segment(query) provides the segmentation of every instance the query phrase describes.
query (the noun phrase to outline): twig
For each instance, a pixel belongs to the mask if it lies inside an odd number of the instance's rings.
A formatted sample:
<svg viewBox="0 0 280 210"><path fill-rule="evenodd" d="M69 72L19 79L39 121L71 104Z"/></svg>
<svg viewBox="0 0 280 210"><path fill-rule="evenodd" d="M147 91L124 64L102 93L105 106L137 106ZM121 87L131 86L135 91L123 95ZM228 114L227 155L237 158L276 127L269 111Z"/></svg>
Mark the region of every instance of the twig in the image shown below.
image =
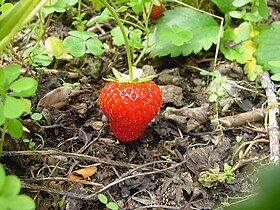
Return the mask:
<svg viewBox="0 0 280 210"><path fill-rule="evenodd" d="M278 103L276 93L275 95L275 90L273 82L270 79L269 73L267 72L263 72L260 76L260 80L263 88L265 89L267 98L268 106L269 110L268 111L268 119L269 117L267 129L269 135L270 145L270 159L273 163L278 161L280 156L279 143L278 133L279 127L277 122L276 115L279 114L279 110L278 106L274 106Z"/></svg>
<svg viewBox="0 0 280 210"><path fill-rule="evenodd" d="M69 153L60 151L48 150L37 150L35 151L3 151L2 156L34 156L38 155L45 156L49 155L50 156L61 156L76 159L91 161L105 164L123 167L132 168L139 166L134 164L128 163L126 163L118 161L108 160L92 156L85 155L83 154Z"/></svg>
<svg viewBox="0 0 280 210"><path fill-rule="evenodd" d="M161 173L165 171L168 171L177 167L187 162L185 161L183 161L167 168L161 169L154 171L147 172L143 173L136 174L119 179L118 179L111 183L106 186L93 194L85 197L86 200L91 199L99 194L104 191L117 184L129 179L136 177L149 175L159 173ZM172 163L171 161L170 163Z"/></svg>
<svg viewBox="0 0 280 210"><path fill-rule="evenodd" d="M219 118L219 122L224 126L229 127L234 127L243 125L247 123L255 122L259 121L263 119L262 110L263 109L255 109L255 110L231 116L227 116L225 117Z"/></svg>

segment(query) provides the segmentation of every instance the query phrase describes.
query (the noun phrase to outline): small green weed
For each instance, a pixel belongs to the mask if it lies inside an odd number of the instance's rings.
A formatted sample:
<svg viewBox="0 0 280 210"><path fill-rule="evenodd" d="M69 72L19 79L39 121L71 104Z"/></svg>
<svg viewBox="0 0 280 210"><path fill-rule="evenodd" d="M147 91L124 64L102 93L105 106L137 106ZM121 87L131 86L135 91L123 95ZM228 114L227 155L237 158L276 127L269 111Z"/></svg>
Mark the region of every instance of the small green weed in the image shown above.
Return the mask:
<svg viewBox="0 0 280 210"><path fill-rule="evenodd" d="M24 112L30 112L30 106L25 104L31 104L31 102L24 97L29 97L33 95L37 89L38 84L36 80L32 78L28 77L20 77L20 66L12 64L0 69L0 96L1 94L0 103L0 126L2 126L2 132L0 144L0 158L2 153L3 144L5 137L7 131L12 137L17 138L21 138L23 131L23 126L18 119Z"/></svg>
<svg viewBox="0 0 280 210"><path fill-rule="evenodd" d="M108 202L108 199L106 195L102 194L98 194L98 197L99 201L106 205L107 208L113 210L118 210L119 208L117 204L113 202Z"/></svg>
<svg viewBox="0 0 280 210"><path fill-rule="evenodd" d="M209 169L209 171L200 172L199 181L203 186L207 187L211 187L217 182L232 182L230 181L234 180L234 175L231 170L232 168L232 166L231 166L226 163L224 163L224 171L222 172L220 172L218 168L213 169Z"/></svg>
<svg viewBox="0 0 280 210"><path fill-rule="evenodd" d="M32 210L36 208L35 203L29 196L21 194L19 194L21 189L21 185L20 181L18 177L14 175L6 175L5 172L4 168L1 163L0 166L0 209L3 210Z"/></svg>
<svg viewBox="0 0 280 210"><path fill-rule="evenodd" d="M218 113L218 108L220 97L224 96L226 91L232 88L231 87L227 82L228 81L227 77L221 75L221 74L219 71L215 70L213 72L209 72L204 70L199 73L202 75L207 76L211 76L213 79L209 86L208 85L208 90L210 91L209 102L214 102L215 104L214 109L215 113Z"/></svg>

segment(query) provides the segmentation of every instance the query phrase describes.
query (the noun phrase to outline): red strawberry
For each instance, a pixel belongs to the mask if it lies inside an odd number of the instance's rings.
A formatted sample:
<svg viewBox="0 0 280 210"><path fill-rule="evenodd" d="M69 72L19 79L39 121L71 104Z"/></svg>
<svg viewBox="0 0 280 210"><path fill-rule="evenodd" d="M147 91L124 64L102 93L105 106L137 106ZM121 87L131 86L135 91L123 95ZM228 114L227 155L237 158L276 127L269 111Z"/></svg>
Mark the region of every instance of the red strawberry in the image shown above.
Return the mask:
<svg viewBox="0 0 280 210"><path fill-rule="evenodd" d="M151 12L149 17L152 19L156 19L162 16L163 10L163 5L161 1L162 0L159 0L160 5L159 6L154 4L153 4Z"/></svg>
<svg viewBox="0 0 280 210"><path fill-rule="evenodd" d="M151 120L155 117L159 110L161 105L162 99L161 92L159 88L155 83L151 81L143 82L133 82L119 83L114 81L106 84L106 85L102 90L100 94L100 106L103 112L108 119L111 125L113 132L118 139L125 142L134 140L141 135L145 128Z"/></svg>

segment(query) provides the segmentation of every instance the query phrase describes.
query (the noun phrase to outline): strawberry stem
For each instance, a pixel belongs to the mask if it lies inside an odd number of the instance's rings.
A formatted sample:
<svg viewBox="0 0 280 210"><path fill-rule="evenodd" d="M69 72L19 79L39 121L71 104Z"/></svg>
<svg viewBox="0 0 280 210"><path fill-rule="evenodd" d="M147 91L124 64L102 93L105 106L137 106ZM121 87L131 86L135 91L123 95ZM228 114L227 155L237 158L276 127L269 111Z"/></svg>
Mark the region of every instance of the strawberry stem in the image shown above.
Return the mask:
<svg viewBox="0 0 280 210"><path fill-rule="evenodd" d="M111 14L114 18L117 23L117 24L120 28L122 35L124 39L126 49L127 59L128 64L129 72L130 81L133 81L133 77L132 62L131 49L130 47L128 38L125 32L124 26L123 25L114 8L110 6L110 4L105 0L99 0L110 12Z"/></svg>

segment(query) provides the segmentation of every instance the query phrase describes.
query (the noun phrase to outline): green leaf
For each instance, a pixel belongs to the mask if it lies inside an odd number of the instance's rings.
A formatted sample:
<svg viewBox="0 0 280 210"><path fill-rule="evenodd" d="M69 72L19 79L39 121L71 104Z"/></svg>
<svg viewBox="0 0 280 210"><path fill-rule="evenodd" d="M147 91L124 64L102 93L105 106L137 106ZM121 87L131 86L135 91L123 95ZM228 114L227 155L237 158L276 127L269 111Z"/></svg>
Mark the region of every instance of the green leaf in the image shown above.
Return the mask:
<svg viewBox="0 0 280 210"><path fill-rule="evenodd" d="M32 47L24 51L23 55L26 57L27 57L27 63L36 67L39 66L46 66L50 65L53 60L53 57L48 55L48 54L46 50L42 48L37 48L35 49Z"/></svg>
<svg viewBox="0 0 280 210"><path fill-rule="evenodd" d="M90 38L92 39L87 40L85 44L86 44L87 49L94 55L98 56L102 55L103 51L103 45L101 41L95 38Z"/></svg>
<svg viewBox="0 0 280 210"><path fill-rule="evenodd" d="M247 40L248 38L249 40L252 30L253 30L251 24L247 22L244 22L240 24L237 29L236 35L238 40L237 40L238 42Z"/></svg>
<svg viewBox="0 0 280 210"><path fill-rule="evenodd" d="M11 3L5 3L0 7L0 11L3 13L12 7L14 5Z"/></svg>
<svg viewBox="0 0 280 210"><path fill-rule="evenodd" d="M258 11L261 16L265 19L267 19L269 14L267 5L267 1L265 0L259 0Z"/></svg>
<svg viewBox="0 0 280 210"><path fill-rule="evenodd" d="M271 76L271 79L275 81L280 81L280 72L278 73L277 73Z"/></svg>
<svg viewBox="0 0 280 210"><path fill-rule="evenodd" d="M244 14L240 11L230 11L229 14L230 16L237 19L241 19L242 18Z"/></svg>
<svg viewBox="0 0 280 210"><path fill-rule="evenodd" d="M280 56L280 27L280 22L274 22L269 29L263 30L261 31L260 35L254 38L254 40L257 44L257 48L254 54L255 58L256 56L257 62L258 64L262 65L265 70L271 70L269 71L273 74L278 73L280 72L280 67L274 66L270 64L271 61L275 61L279 60Z"/></svg>
<svg viewBox="0 0 280 210"><path fill-rule="evenodd" d="M211 94L208 99L210 101L208 102L213 102L217 101L218 97L216 94Z"/></svg>
<svg viewBox="0 0 280 210"><path fill-rule="evenodd" d="M102 22L110 18L111 17L111 13L110 12L106 7L101 14L100 16L96 16L92 18L88 21L86 25L89 26L93 25L95 22Z"/></svg>
<svg viewBox="0 0 280 210"><path fill-rule="evenodd" d="M48 37L45 42L46 51L52 55L56 57L58 57L62 56L65 52L65 48L63 46L63 41L55 37Z"/></svg>
<svg viewBox="0 0 280 210"><path fill-rule="evenodd" d="M20 181L18 177L14 175L9 175L5 177L5 181L3 187L2 186L1 196L8 197L13 197L19 194L21 188L21 184Z"/></svg>
<svg viewBox="0 0 280 210"><path fill-rule="evenodd" d="M117 204L113 202L110 202L106 204L106 207L109 209L114 210L118 210L119 208Z"/></svg>
<svg viewBox="0 0 280 210"><path fill-rule="evenodd" d="M14 210L34 210L36 207L35 203L33 199L26 195L17 195L17 196L13 198L9 198L8 201L9 201L8 204L9 209Z"/></svg>
<svg viewBox="0 0 280 210"><path fill-rule="evenodd" d="M232 4L236 7L241 7L249 3L255 1L253 0L234 0Z"/></svg>
<svg viewBox="0 0 280 210"><path fill-rule="evenodd" d="M0 209L3 210L9 210L8 207L8 203L7 198L1 196L1 191L0 194Z"/></svg>
<svg viewBox="0 0 280 210"><path fill-rule="evenodd" d="M141 37L142 35L142 31L139 29L135 29L133 30L129 30L129 36L130 46L135 47L133 48L140 49L142 46L142 41Z"/></svg>
<svg viewBox="0 0 280 210"><path fill-rule="evenodd" d="M27 0L23 1L19 1L11 8L0 16L0 26L1 30L0 37L0 52L5 49L6 46L13 37L15 33L19 31L22 27L24 23L31 19L31 15L35 15L36 11L35 10L32 14L31 12L37 5L39 1L40 0ZM35 8L38 10L39 8L40 7Z"/></svg>
<svg viewBox="0 0 280 210"><path fill-rule="evenodd" d="M85 31L70 31L69 34L74 37L78 38L85 41L90 38L94 38L95 36L95 34L91 32Z"/></svg>
<svg viewBox="0 0 280 210"><path fill-rule="evenodd" d="M4 113L4 105L2 101L0 101L0 126L4 124L5 120Z"/></svg>
<svg viewBox="0 0 280 210"><path fill-rule="evenodd" d="M198 54L202 49L207 50L211 47L213 43L217 43L218 39L219 29L219 24L210 16L188 8L182 7L178 7L173 10L166 11L162 17L158 19L155 27L153 31L150 35L151 39L151 46L149 50L152 56L165 56L169 54L173 57L179 56L181 54L185 57L193 52ZM193 33L192 39L188 42L180 46L174 45L174 41L170 39L168 40L161 40L161 30L166 27L171 27L174 25L179 26L174 30L181 30L189 36L191 34L186 31L189 31ZM180 35L178 39L183 39Z"/></svg>
<svg viewBox="0 0 280 210"><path fill-rule="evenodd" d="M14 64L11 64L7 66L2 69L4 71L5 75L5 79L6 79L8 83L10 83L19 77L20 73L20 67L18 65Z"/></svg>
<svg viewBox="0 0 280 210"><path fill-rule="evenodd" d="M98 197L99 201L105 204L109 203L108 202L108 199L106 195L102 194L98 194Z"/></svg>
<svg viewBox="0 0 280 210"><path fill-rule="evenodd" d="M6 176L4 168L2 164L0 164L0 198L2 196L2 192L5 181L5 178Z"/></svg>
<svg viewBox="0 0 280 210"><path fill-rule="evenodd" d="M181 46L189 41L193 38L193 34L192 33L189 29L185 29L180 27L177 25L173 25L170 27L167 26L162 28L160 32L161 34L161 40L172 40L172 44L173 44L176 46Z"/></svg>
<svg viewBox="0 0 280 210"><path fill-rule="evenodd" d="M125 44L123 36L119 26L116 27L111 30L111 34L113 37L113 43L118 46L124 45ZM125 27L124 27L126 34L127 36L129 32L129 30Z"/></svg>
<svg viewBox="0 0 280 210"><path fill-rule="evenodd" d="M79 1L77 0L59 0L57 1L52 1L54 2L53 4L42 7L42 9L41 9L44 13L49 14L56 12L61 13L65 12L67 7L69 6L73 6Z"/></svg>
<svg viewBox="0 0 280 210"><path fill-rule="evenodd" d="M120 8L116 9L116 12L124 12L129 8L126 6L121 6Z"/></svg>
<svg viewBox="0 0 280 210"><path fill-rule="evenodd" d="M229 12L234 10L237 8L232 4L233 2L233 0L210 0L225 14L229 13Z"/></svg>
<svg viewBox="0 0 280 210"><path fill-rule="evenodd" d="M5 101L4 103L3 114L4 112L4 117L10 119L15 119L19 117L23 114L25 107L23 103L18 99L15 98L11 96L7 96Z"/></svg>
<svg viewBox="0 0 280 210"><path fill-rule="evenodd" d="M10 119L12 120L8 120L8 132L12 137L16 138L20 138L22 136L23 132L23 126L19 120L15 119Z"/></svg>
<svg viewBox="0 0 280 210"><path fill-rule="evenodd" d="M270 65L276 67L280 67L280 61L271 61L267 63Z"/></svg>
<svg viewBox="0 0 280 210"><path fill-rule="evenodd" d="M69 36L65 38L63 42L64 47L66 47L67 48L69 53L74 56L76 57L80 57L84 55L86 50L85 41L79 38L73 36Z"/></svg>
<svg viewBox="0 0 280 210"><path fill-rule="evenodd" d="M33 113L31 116L31 117L33 120L37 120L37 121L42 119L43 115L42 117L42 114L38 113Z"/></svg>
<svg viewBox="0 0 280 210"><path fill-rule="evenodd" d="M37 89L38 84L36 80L32 78L28 77L23 77L21 78L10 85L10 89L13 91L12 95L14 96L29 97L33 95Z"/></svg>

